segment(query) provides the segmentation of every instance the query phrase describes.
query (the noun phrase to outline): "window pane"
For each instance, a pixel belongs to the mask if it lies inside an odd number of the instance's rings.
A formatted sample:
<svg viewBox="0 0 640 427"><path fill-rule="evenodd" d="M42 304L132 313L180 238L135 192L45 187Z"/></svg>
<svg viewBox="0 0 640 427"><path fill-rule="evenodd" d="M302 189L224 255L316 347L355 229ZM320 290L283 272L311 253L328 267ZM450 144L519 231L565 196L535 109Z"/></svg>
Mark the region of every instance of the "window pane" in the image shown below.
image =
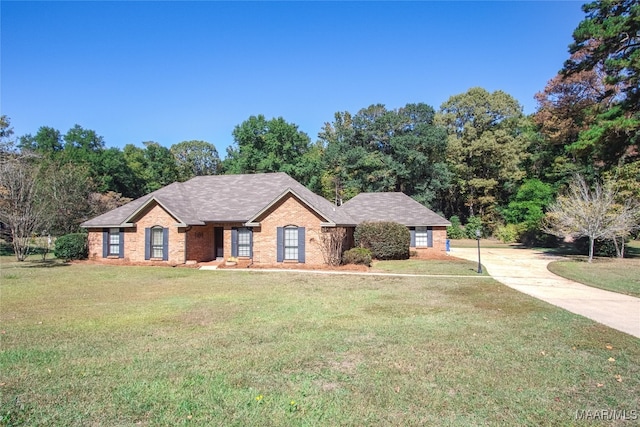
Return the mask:
<svg viewBox="0 0 640 427"><path fill-rule="evenodd" d="M120 230L117 228L110 228L109 231L109 255L119 255L120 234Z"/></svg>
<svg viewBox="0 0 640 427"><path fill-rule="evenodd" d="M424 247L428 246L427 228L425 227L416 227L415 230L415 243L417 247Z"/></svg>
<svg viewBox="0 0 640 427"><path fill-rule="evenodd" d="M296 227L284 228L284 258L287 260L298 260L298 228Z"/></svg>
<svg viewBox="0 0 640 427"><path fill-rule="evenodd" d="M250 250L250 235L251 231L247 228L239 228L238 231L238 257L251 257Z"/></svg>
<svg viewBox="0 0 640 427"><path fill-rule="evenodd" d="M152 228L151 249L151 258L163 258L163 228Z"/></svg>
<svg viewBox="0 0 640 427"><path fill-rule="evenodd" d="M157 245L162 246L163 234L163 229L161 228L153 228L152 231L152 245L155 246Z"/></svg>

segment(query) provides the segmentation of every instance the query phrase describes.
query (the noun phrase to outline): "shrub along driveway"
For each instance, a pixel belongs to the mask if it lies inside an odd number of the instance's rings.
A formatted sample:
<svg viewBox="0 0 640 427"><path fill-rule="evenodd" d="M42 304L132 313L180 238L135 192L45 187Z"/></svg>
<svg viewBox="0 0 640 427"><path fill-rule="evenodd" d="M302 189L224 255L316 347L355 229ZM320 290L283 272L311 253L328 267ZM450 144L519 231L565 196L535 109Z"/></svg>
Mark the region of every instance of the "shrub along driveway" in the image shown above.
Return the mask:
<svg viewBox="0 0 640 427"><path fill-rule="evenodd" d="M563 278L552 273L546 268L549 263L562 258L557 256L547 255L542 252L528 249L481 249L481 261L492 277L509 287L608 326L640 338L640 299L630 296L591 287ZM453 248L451 252L454 256L469 260L478 260L477 248Z"/></svg>

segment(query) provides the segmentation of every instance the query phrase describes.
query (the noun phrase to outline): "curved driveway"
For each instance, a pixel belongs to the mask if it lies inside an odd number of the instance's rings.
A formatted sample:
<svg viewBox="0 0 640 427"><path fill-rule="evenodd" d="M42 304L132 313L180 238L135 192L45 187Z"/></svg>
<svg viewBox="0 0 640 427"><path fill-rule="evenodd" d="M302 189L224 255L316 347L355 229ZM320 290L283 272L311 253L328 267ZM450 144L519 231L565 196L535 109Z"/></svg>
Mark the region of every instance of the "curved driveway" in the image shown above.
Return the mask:
<svg viewBox="0 0 640 427"><path fill-rule="evenodd" d="M563 258L557 256L547 255L542 252L528 249L481 249L481 262L491 276L505 285L524 293L616 329L640 338L640 298L633 297L591 287L563 278L552 273L546 268L549 263ZM450 255L477 262L478 257L476 248L452 248Z"/></svg>

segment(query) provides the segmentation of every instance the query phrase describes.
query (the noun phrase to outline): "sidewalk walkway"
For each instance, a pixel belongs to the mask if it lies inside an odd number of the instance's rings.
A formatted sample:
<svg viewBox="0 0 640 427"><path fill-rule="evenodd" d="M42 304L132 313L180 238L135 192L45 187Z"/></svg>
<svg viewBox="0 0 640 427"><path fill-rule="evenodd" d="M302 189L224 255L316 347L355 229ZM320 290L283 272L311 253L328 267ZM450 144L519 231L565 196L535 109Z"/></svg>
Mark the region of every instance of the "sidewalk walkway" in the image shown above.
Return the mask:
<svg viewBox="0 0 640 427"><path fill-rule="evenodd" d="M605 325L640 338L640 298L633 297L588 286L563 278L552 273L547 268L548 263L563 258L528 249L481 249L481 262L493 278L512 288ZM457 257L477 262L478 256L476 248L453 248L451 254Z"/></svg>

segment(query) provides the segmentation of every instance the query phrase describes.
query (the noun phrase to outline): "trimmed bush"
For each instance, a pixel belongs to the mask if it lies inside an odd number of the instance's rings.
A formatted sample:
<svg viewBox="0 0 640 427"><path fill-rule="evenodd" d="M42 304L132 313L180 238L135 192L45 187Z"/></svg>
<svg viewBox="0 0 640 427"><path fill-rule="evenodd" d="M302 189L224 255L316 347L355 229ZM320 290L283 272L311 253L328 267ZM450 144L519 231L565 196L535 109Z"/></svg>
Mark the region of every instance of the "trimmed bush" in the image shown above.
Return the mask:
<svg viewBox="0 0 640 427"><path fill-rule="evenodd" d="M342 264L362 264L367 266L371 265L372 258L370 250L365 248L358 247L350 249L344 252L342 256Z"/></svg>
<svg viewBox="0 0 640 427"><path fill-rule="evenodd" d="M66 261L73 260L86 259L88 256L88 242L86 233L74 233L65 235L58 238L55 243L54 255L58 258Z"/></svg>
<svg viewBox="0 0 640 427"><path fill-rule="evenodd" d="M356 227L354 234L355 245L357 246L369 249L373 258L381 260L402 259L409 259L410 234L409 229L405 226L401 224L393 222L364 222Z"/></svg>

